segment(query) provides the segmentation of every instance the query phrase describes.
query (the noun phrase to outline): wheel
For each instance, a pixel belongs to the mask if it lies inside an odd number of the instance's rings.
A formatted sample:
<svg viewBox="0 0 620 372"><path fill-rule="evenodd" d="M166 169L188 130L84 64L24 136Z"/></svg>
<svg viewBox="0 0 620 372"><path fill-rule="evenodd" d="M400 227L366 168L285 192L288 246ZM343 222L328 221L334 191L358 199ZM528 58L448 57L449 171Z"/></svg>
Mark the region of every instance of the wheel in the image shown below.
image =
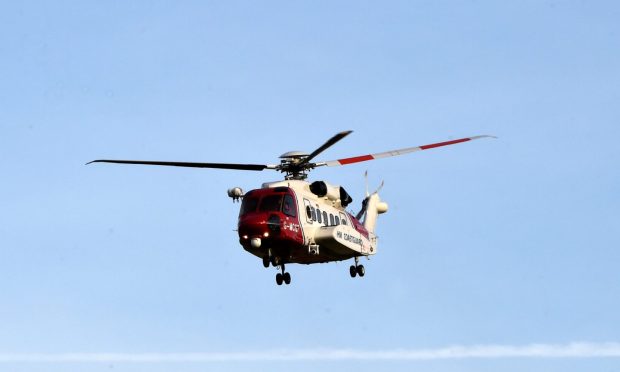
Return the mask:
<svg viewBox="0 0 620 372"><path fill-rule="evenodd" d="M263 265L266 269L267 268L270 266L270 261L269 257L265 257L262 259Z"/></svg>
<svg viewBox="0 0 620 372"><path fill-rule="evenodd" d="M357 268L357 274L361 277L363 277L365 274L365 269L363 265L358 265Z"/></svg>
<svg viewBox="0 0 620 372"><path fill-rule="evenodd" d="M357 273L356 268L355 266L351 265L350 268L350 275L353 279L355 277Z"/></svg>
<svg viewBox="0 0 620 372"><path fill-rule="evenodd" d="M280 273L279 272L276 276L276 281L277 285L282 285L283 281L283 275Z"/></svg>
<svg viewBox="0 0 620 372"><path fill-rule="evenodd" d="M283 279L285 284L288 285L289 285L291 281L291 277L290 273L286 272L283 275Z"/></svg>

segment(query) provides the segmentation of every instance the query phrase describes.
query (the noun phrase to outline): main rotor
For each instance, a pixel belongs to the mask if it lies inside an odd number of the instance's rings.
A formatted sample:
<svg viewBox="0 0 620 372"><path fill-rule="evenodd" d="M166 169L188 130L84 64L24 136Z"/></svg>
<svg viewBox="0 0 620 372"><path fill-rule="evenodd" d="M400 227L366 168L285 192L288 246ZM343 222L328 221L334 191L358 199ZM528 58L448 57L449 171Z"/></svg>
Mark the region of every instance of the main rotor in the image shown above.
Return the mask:
<svg viewBox="0 0 620 372"><path fill-rule="evenodd" d="M303 180L307 178L308 172L318 166L326 164L316 163L309 162L319 154L339 141L351 133L353 132L350 130L338 133L332 137L321 146L309 154L299 151L290 151L280 156L281 163L275 168L285 174L285 180Z"/></svg>
<svg viewBox="0 0 620 372"><path fill-rule="evenodd" d="M302 180L307 178L308 173L309 169L304 168L303 164L306 158L308 158L309 154L301 151L290 151L280 156L281 162L280 160L279 170L285 174L285 180Z"/></svg>
<svg viewBox="0 0 620 372"><path fill-rule="evenodd" d="M324 166L338 166L405 154L418 151L465 142L476 139L494 136L483 135L464 138L442 142L390 151L346 158L322 162L311 162L315 157L348 135L353 132L349 130L338 133L325 142L324 144L309 154L299 151L290 151L280 156L280 164L248 164L226 163L182 162L156 161L126 160L118 160L102 159L92 161L86 164L98 162L125 164L135 164L169 166L201 168L208 168L242 170L261 171L265 169L275 170L284 173L286 180L305 180L311 170L317 167Z"/></svg>

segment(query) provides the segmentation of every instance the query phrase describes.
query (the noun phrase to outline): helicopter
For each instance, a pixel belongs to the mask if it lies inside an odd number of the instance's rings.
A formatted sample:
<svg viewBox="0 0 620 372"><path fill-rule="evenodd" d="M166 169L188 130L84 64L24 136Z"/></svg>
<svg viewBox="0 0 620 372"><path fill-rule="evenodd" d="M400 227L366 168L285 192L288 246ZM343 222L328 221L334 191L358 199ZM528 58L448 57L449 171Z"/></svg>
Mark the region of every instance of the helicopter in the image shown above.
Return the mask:
<svg viewBox="0 0 620 372"><path fill-rule="evenodd" d="M324 166L330 167L346 165L416 152L495 136L480 135L384 152L318 162L311 160L353 132L348 130L336 134L310 154L300 151L290 151L280 155L280 164L252 164L152 161L99 159L88 163L110 163L224 169L252 171L275 170L284 174L284 180L264 183L261 187L244 193L240 186L227 189L227 194L235 202L241 201L237 229L240 244L244 250L261 259L265 269L271 266L279 268L276 278L276 285L291 284L291 275L286 269L286 264L308 264L325 263L353 259L354 263L349 268L349 273L352 278L365 276L365 268L358 260L363 257L368 258L377 253L378 238L375 232L378 216L388 211L388 204L379 197L383 182L376 191L369 193L366 181L366 194L359 212L354 215L346 209L353 202L352 198L342 186L331 184L325 181L307 182L308 173L316 168Z"/></svg>

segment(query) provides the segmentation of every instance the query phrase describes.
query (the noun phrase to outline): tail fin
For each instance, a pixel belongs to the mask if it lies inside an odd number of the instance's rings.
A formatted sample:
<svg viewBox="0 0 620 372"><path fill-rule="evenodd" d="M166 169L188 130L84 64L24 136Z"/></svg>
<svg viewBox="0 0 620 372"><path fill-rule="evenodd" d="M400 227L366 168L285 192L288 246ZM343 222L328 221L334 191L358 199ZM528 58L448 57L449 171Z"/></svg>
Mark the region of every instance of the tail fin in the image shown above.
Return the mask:
<svg viewBox="0 0 620 372"><path fill-rule="evenodd" d="M363 225L369 232L374 234L376 226L378 215L387 212L388 208L388 204L382 201L381 200L378 194L378 190L366 198L363 203L363 209L359 213L364 215Z"/></svg>
<svg viewBox="0 0 620 372"><path fill-rule="evenodd" d="M367 231L374 236L378 214L386 213L388 209L387 203L381 201L378 192L384 187L384 182L383 180L379 186L371 195L368 190L368 172L366 171L364 175L366 192L364 200L362 202L362 207L356 216L357 220L362 222Z"/></svg>

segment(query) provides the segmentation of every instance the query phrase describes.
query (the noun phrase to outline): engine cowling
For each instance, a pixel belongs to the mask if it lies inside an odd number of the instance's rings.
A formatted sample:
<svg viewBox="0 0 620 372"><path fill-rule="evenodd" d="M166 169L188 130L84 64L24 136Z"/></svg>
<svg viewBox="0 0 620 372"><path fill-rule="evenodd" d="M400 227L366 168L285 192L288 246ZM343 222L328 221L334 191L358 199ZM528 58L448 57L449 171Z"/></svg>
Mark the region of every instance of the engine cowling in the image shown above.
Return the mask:
<svg viewBox="0 0 620 372"><path fill-rule="evenodd" d="M319 197L324 197L335 202L340 201L340 204L344 207L348 206L353 200L343 187L329 184L323 181L316 181L309 185L311 192Z"/></svg>

